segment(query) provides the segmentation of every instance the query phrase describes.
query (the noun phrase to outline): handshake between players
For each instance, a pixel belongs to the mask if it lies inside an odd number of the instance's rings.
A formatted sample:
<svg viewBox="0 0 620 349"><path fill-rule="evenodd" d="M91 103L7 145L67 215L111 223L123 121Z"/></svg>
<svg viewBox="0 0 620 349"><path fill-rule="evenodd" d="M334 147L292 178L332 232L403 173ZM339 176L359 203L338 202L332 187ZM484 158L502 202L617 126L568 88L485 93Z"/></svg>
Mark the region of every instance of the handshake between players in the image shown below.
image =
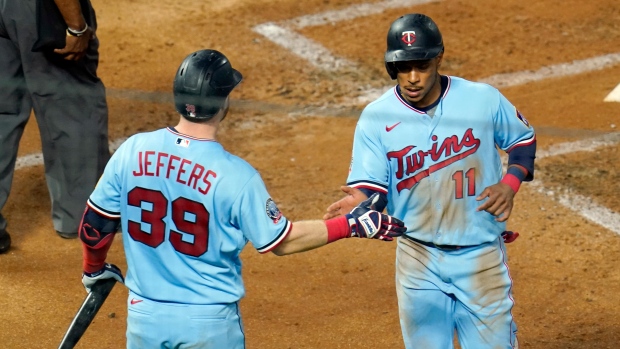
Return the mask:
<svg viewBox="0 0 620 349"><path fill-rule="evenodd" d="M343 238L355 237L391 241L396 237L403 235L407 229L401 220L377 211L375 206L380 198L376 193L369 198L365 200L355 207L349 213L324 221L327 228L327 244ZM93 284L100 279L115 278L119 283L124 283L124 279L120 270L117 266L113 264L106 263L101 269L93 273L83 272L82 281L87 292L89 292ZM296 243L300 239L285 239L273 252L278 255L285 255L309 250L323 245L324 244L315 245L304 243L300 244ZM293 243L286 243L289 241Z"/></svg>
<svg viewBox="0 0 620 349"><path fill-rule="evenodd" d="M217 140L217 132L229 109L229 94L242 79L241 73L234 69L223 53L213 50L201 50L187 56L179 68L173 85L175 106L180 122L175 126L136 134L127 139L112 156L87 203L79 233L83 246L83 285L88 292L99 279L115 279L129 288L127 324L127 349L185 345L194 347L240 349L245 348L245 339L237 304L245 293L241 272L240 251L250 242L259 253L272 253L279 256L308 251L341 239L354 237L390 241L406 232L404 222L381 212L380 197L375 195L351 205L351 209L328 219L289 221L278 208L257 171L246 161L226 151ZM126 279L114 264L106 263L107 255L120 226L127 263ZM188 311L219 319L208 326L218 331L204 330L201 320L188 325ZM152 314L147 325L142 317L144 313ZM156 175L167 165L166 177ZM148 325L155 324L167 331L158 331ZM178 167L177 173L169 177L169 173Z"/></svg>

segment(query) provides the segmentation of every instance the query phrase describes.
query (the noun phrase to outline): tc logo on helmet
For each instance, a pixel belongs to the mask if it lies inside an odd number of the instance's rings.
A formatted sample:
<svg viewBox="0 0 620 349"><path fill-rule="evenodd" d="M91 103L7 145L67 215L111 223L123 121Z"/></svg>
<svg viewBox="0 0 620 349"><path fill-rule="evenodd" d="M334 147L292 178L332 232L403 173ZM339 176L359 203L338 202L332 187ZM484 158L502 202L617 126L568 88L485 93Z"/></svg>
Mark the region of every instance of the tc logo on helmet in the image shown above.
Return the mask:
<svg viewBox="0 0 620 349"><path fill-rule="evenodd" d="M402 36L401 40L409 46L411 46L416 40L416 36L415 31L404 31L403 33L402 31Z"/></svg>
<svg viewBox="0 0 620 349"><path fill-rule="evenodd" d="M196 115L196 109L195 105L187 104L186 105L186 110L188 114L188 116L193 117L197 116Z"/></svg>

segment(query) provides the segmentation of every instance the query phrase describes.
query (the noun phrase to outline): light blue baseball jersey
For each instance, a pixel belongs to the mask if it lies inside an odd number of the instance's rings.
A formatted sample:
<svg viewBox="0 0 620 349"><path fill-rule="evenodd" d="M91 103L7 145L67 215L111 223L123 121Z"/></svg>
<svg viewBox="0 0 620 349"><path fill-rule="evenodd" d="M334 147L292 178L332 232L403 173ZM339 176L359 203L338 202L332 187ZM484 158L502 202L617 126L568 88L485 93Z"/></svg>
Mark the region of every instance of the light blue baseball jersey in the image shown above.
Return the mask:
<svg viewBox="0 0 620 349"><path fill-rule="evenodd" d="M132 136L113 155L88 203L90 207L109 217L121 217L124 248L128 266L125 285L136 294L156 301L192 304L216 304L237 302L245 293L241 273L240 253L249 240L261 254L269 251L280 243L291 230L291 224L280 212L268 193L258 172L244 160L227 152L216 141L194 138L178 133L172 127Z"/></svg>
<svg viewBox="0 0 620 349"><path fill-rule="evenodd" d="M507 99L496 89L490 85L468 81L462 78L447 76L448 84L432 117L405 102L394 87L366 107L361 114L355 130L351 164L347 184L357 188L366 188L385 193L388 197L387 213L404 221L408 229L407 235L417 239L441 245L475 245L496 240L505 229L505 223L497 222L494 216L485 211L477 212L476 208L483 203L475 199L486 187L498 183L502 177L502 164L497 148L507 151L516 146L528 144L535 140L534 129Z"/></svg>

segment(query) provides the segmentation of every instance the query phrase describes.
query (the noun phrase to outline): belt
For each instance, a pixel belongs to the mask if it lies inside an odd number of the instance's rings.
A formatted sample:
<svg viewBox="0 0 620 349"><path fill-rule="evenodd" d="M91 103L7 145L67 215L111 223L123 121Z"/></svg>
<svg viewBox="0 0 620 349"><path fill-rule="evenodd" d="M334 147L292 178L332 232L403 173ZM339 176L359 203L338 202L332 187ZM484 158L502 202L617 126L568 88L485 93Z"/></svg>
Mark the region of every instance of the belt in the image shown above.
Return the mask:
<svg viewBox="0 0 620 349"><path fill-rule="evenodd" d="M435 248L442 250L449 251L453 251L465 248L476 246L477 245L438 245L431 242L428 242L416 239L411 237L407 235L401 235L404 237L409 240L428 247Z"/></svg>

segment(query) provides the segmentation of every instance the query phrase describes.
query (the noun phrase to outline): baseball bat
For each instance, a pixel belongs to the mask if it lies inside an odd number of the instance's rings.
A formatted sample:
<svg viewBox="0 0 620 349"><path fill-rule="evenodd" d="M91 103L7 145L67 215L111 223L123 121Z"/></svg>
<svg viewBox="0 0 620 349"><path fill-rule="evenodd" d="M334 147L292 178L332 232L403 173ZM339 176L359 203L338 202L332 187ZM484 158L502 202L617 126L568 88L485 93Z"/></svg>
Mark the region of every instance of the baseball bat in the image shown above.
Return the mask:
<svg viewBox="0 0 620 349"><path fill-rule="evenodd" d="M82 304L72 321L59 346L59 349L73 349L91 323L97 313L116 283L116 279L111 279L102 279L95 282Z"/></svg>

